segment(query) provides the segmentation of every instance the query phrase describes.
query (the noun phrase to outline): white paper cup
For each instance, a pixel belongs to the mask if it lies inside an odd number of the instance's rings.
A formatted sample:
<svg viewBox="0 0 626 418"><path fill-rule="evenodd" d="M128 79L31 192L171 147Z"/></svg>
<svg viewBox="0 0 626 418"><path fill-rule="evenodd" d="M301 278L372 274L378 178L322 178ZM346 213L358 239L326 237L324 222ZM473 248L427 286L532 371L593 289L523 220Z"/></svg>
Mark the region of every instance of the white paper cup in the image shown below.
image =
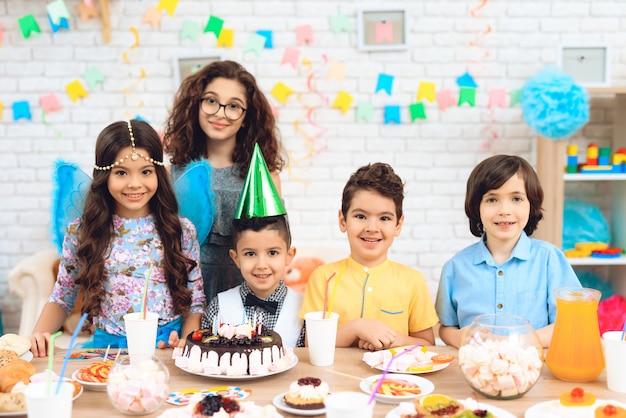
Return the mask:
<svg viewBox="0 0 626 418"><path fill-rule="evenodd" d="M327 418L371 418L373 415L375 400L368 404L370 397L371 396L361 392L337 392L329 395L325 398L324 402Z"/></svg>
<svg viewBox="0 0 626 418"><path fill-rule="evenodd" d="M124 315L125 327L128 345L128 352L132 363L140 362L146 359L150 359L155 353L157 329L158 327L158 314L150 312L146 312L146 317L144 320L142 311Z"/></svg>
<svg viewBox="0 0 626 418"><path fill-rule="evenodd" d="M626 341L622 340L622 331L608 331L603 334L603 343L606 366L607 385L609 390L615 392L626 393L626 361L623 360L626 358Z"/></svg>
<svg viewBox="0 0 626 418"><path fill-rule="evenodd" d="M310 361L313 366L329 366L333 364L334 359L336 336L339 314L332 312L324 318L322 310L317 312L310 312L305 314L307 341Z"/></svg>
<svg viewBox="0 0 626 418"><path fill-rule="evenodd" d="M52 381L50 387L50 394L48 394L48 381L31 383L25 388L24 393L26 399L27 409L27 414L29 418L48 418L52 416L56 418L71 418L72 414L72 406L74 386L68 382L63 382L57 395L55 393L58 382Z"/></svg>

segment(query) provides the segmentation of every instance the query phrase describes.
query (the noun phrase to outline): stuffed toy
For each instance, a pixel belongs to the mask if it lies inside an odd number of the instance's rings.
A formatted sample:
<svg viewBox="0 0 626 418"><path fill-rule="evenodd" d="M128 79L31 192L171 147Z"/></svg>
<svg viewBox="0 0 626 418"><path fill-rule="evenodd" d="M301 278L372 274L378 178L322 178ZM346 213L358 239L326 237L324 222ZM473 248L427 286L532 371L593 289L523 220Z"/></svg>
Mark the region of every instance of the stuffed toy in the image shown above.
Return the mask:
<svg viewBox="0 0 626 418"><path fill-rule="evenodd" d="M285 278L285 284L297 292L303 294L305 290L307 282L313 270L324 263L320 258L314 257L295 257L287 268L287 272Z"/></svg>

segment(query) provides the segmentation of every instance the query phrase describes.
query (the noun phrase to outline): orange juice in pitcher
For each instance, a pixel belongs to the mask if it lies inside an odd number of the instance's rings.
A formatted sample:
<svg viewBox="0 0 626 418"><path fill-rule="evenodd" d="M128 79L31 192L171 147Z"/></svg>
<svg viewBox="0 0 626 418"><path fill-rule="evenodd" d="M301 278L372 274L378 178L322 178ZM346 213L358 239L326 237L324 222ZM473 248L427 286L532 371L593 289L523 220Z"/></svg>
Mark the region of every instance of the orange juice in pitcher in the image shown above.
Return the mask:
<svg viewBox="0 0 626 418"><path fill-rule="evenodd" d="M597 311L601 293L595 289L566 287L555 290L556 296L557 312L554 330L546 359L546 365L554 376L562 380L573 382L588 382L596 379L605 368L605 363L599 330Z"/></svg>

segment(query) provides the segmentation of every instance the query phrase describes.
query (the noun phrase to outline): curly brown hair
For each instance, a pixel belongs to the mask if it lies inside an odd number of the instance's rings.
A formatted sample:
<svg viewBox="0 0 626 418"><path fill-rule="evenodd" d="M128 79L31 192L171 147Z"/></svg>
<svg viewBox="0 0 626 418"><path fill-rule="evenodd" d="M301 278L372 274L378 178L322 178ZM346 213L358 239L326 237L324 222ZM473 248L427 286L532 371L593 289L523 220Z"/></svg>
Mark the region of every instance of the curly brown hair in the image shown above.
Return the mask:
<svg viewBox="0 0 626 418"><path fill-rule="evenodd" d="M164 143L166 152L170 154L172 164L183 166L202 157L207 158L207 137L199 125L200 99L207 85L217 78L223 78L238 81L246 90L247 107L242 125L236 135L236 144L232 159L239 168L240 177L246 178L255 143L258 143L265 158L270 172L279 171L286 165L276 123L270 104L257 84L253 75L237 62L226 60L211 63L184 79L176 93L172 109L165 123Z"/></svg>
<svg viewBox="0 0 626 418"><path fill-rule="evenodd" d="M400 177L396 174L391 166L385 163L377 162L360 167L356 172L352 174L343 189L342 202L342 212L344 217L347 218L349 209L355 194L359 191L364 190L374 191L385 197L392 199L395 205L397 220L400 220L403 214L404 184Z"/></svg>
<svg viewBox="0 0 626 418"><path fill-rule="evenodd" d="M539 221L543 218L542 207L544 195L538 176L532 166L524 159L518 156L506 155L495 155L480 162L472 171L467 181L465 204L465 212L469 219L470 232L477 237L482 236L483 228L480 216L480 204L484 196L488 191L498 189L514 175L518 173L524 181L526 192L530 205L530 212L528 222L524 229L527 235L531 236L538 226Z"/></svg>
<svg viewBox="0 0 626 418"><path fill-rule="evenodd" d="M79 267L75 279L76 284L80 286L82 297L82 313L88 313L88 318L82 330L90 329L92 318L101 314L101 303L104 297L105 259L111 250L110 246L114 235L112 217L115 211L115 202L108 189L108 179L112 170L101 170L93 169L93 180L85 200L84 210L77 232L78 245L76 249ZM196 262L185 256L182 250L182 227L178 213L178 204L166 168L155 163L154 167L158 181L158 187L155 194L148 204L155 219L156 229L162 242L164 249L160 267L164 269L167 283L176 313L187 315L192 300L191 291L187 286L190 271L196 266ZM131 145L127 121L119 121L111 124L104 128L97 138L95 152L96 160L95 165L103 167L112 164L120 151ZM159 136L155 130L145 122L133 119L131 123L136 147L145 149L150 157L160 162L163 158L163 149Z"/></svg>

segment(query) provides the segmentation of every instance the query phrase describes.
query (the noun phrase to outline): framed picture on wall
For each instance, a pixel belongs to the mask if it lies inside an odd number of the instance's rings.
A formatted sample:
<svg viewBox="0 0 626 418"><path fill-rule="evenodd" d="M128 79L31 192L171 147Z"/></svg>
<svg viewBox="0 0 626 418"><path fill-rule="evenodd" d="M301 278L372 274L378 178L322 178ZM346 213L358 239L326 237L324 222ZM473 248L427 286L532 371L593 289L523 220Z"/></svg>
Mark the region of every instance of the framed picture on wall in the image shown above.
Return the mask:
<svg viewBox="0 0 626 418"><path fill-rule="evenodd" d="M175 87L178 88L183 79L196 72L206 65L213 62L222 60L222 56L219 54L209 54L205 55L194 55L178 56L174 58L173 62Z"/></svg>
<svg viewBox="0 0 626 418"><path fill-rule="evenodd" d="M578 85L588 87L600 87L609 86L610 82L610 50L608 46L604 45L582 45L561 45L558 52L559 66L564 72L572 76Z"/></svg>
<svg viewBox="0 0 626 418"><path fill-rule="evenodd" d="M406 9L398 8L364 8L358 10L357 21L357 49L364 51L376 51L403 50L407 49L408 30Z"/></svg>

